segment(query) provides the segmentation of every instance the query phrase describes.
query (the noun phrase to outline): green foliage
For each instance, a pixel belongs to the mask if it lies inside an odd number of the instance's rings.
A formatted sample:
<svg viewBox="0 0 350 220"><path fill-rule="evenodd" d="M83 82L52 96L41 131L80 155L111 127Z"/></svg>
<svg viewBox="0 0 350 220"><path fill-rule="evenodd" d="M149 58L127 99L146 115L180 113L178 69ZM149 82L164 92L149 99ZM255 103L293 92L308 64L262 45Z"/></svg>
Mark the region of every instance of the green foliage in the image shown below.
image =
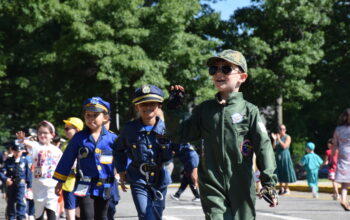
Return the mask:
<svg viewBox="0 0 350 220"><path fill-rule="evenodd" d="M319 93L315 92L313 83L305 79L311 74L310 66L320 61L323 56L322 46L324 43L324 33L318 29L330 23L330 19L326 16L330 5L330 1L303 1L299 0L289 1L273 1L256 1L260 4L251 7L238 10L232 20L232 25L237 25L243 28L239 36L243 39L238 41L242 42L243 46L241 50L249 56L248 61L252 78L247 84L253 83L255 88L263 88L255 90L249 90L250 97L254 99L259 94L264 92L269 94L268 100L253 100L259 103L273 105L276 98L282 95L286 102L297 102L308 100L312 100L319 97ZM224 46L231 47L236 42L228 41Z"/></svg>
<svg viewBox="0 0 350 220"><path fill-rule="evenodd" d="M112 104L112 118L117 108L121 118L121 126L134 115L133 108L130 102L135 88L146 83L156 84L166 92L170 84L181 84L185 86L191 104L196 104L214 96L216 91L207 72L205 62L208 57L220 50L229 48L243 51L248 61L248 80L242 87L245 98L262 108L270 109L267 115L269 130L274 130L273 109L277 97L283 96L284 120L293 139L294 157L299 158L303 153L303 141L311 140L321 147L315 150L321 155L327 139L331 137L338 117L342 110L350 105L349 91L350 49L349 37L350 9L346 0L253 0L251 6L236 10L229 21L220 21L220 17L207 3L211 1L187 0L67 0L63 1L53 0L40 1L17 0L2 0L0 4L0 98L3 107L0 116L0 143L12 137L15 130L35 127L38 122L44 119L50 120L56 125L63 127L62 119L72 116L81 117L82 102L88 97L101 96Z"/></svg>
<svg viewBox="0 0 350 220"><path fill-rule="evenodd" d="M81 116L81 105L87 97L100 96L112 103L113 112L118 106L122 124L134 115L130 104L135 87L145 84L155 84L165 90L171 84L184 84L192 100L195 100L198 88L208 85L209 79L205 70L204 60L210 55L210 51L214 43L205 38L194 28L197 20L203 20L202 16L197 16L201 8L198 0L161 0L157 1L127 0L113 1L109 0L23 1L14 1L6 0L0 2L0 92L0 98L4 107L1 115L4 119L0 129L8 131L12 134L15 130L33 127L43 119L51 120L54 124L63 126L62 119L72 116ZM211 94L212 88L198 94L199 100ZM116 94L118 94L118 103L116 103Z"/></svg>
<svg viewBox="0 0 350 220"><path fill-rule="evenodd" d="M305 144L306 144L308 140L306 138L302 138L296 139L294 137L291 145L291 149L292 157L293 164L298 164L301 160L303 156L304 156L306 152L305 151Z"/></svg>

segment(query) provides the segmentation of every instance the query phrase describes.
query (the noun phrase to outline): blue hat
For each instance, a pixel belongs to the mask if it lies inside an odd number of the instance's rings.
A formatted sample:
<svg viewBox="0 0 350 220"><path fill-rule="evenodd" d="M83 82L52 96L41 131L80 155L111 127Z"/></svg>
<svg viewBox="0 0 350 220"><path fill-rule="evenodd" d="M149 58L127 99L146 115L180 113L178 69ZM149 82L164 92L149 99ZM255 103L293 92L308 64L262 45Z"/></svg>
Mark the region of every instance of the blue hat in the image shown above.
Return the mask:
<svg viewBox="0 0 350 220"><path fill-rule="evenodd" d="M162 103L164 99L164 94L162 90L156 86L152 85L145 85L141 87L136 89L134 95L132 102L132 103L137 104L148 102L157 102Z"/></svg>
<svg viewBox="0 0 350 220"><path fill-rule="evenodd" d="M9 147L14 151L21 151L25 150L24 146L23 144L18 141L20 140L13 140L15 141L11 141L9 144Z"/></svg>
<svg viewBox="0 0 350 220"><path fill-rule="evenodd" d="M84 101L83 108L84 111L100 112L104 112L109 113L110 109L110 104L102 99L103 98L97 97L91 97L93 98L89 98Z"/></svg>
<svg viewBox="0 0 350 220"><path fill-rule="evenodd" d="M306 143L306 148L310 150L314 150L315 148L315 144L313 142L310 142Z"/></svg>

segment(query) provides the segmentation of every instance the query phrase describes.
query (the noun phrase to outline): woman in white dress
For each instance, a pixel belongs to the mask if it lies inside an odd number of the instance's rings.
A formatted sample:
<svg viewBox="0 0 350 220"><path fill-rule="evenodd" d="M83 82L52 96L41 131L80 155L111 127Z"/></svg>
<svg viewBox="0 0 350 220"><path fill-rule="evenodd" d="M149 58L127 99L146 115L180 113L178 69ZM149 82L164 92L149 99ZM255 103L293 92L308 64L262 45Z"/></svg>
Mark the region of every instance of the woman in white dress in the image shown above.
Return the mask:
<svg viewBox="0 0 350 220"><path fill-rule="evenodd" d="M335 130L333 137L333 143L335 147L334 149L339 149L335 181L341 184L341 205L345 211L350 211L349 204L347 200L347 188L350 187L350 108L348 108L340 115L338 125ZM336 152L332 152L332 154L334 153Z"/></svg>

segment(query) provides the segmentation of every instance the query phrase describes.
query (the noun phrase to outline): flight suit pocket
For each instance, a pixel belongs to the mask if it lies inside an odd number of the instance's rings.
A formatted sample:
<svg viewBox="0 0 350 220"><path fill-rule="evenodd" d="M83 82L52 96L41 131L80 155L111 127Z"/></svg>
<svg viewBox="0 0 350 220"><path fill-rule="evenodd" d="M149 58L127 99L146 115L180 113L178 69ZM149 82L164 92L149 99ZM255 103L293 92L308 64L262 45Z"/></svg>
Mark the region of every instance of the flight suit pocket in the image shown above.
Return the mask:
<svg viewBox="0 0 350 220"><path fill-rule="evenodd" d="M239 125L238 123L236 129L239 136L243 136L243 137L247 135L249 131L249 125L246 123L240 123Z"/></svg>

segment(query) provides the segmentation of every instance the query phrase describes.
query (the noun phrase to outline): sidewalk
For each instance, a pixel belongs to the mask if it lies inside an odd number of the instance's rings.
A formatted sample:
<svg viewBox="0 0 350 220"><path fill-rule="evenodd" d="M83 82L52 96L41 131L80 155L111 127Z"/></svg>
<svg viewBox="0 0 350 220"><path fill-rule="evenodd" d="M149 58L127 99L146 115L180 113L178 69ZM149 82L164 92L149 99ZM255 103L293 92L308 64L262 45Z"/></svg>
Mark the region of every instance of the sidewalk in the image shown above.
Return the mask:
<svg viewBox="0 0 350 220"><path fill-rule="evenodd" d="M293 183L289 183L288 185L291 191L309 192L311 191L307 183L307 180L298 180L297 182ZM322 193L333 193L333 191L332 182L328 180L323 180L320 182L318 182L319 192ZM175 184L170 184L169 187L177 187L177 188L181 185L177 183L173 183ZM339 190L340 193L340 184L338 184ZM349 188L348 194L350 194L350 190ZM277 183L277 189L279 185Z"/></svg>
<svg viewBox="0 0 350 220"><path fill-rule="evenodd" d="M297 182L288 184L289 187L291 191L296 191L309 192L311 191L307 183L307 180L298 180ZM332 182L328 180L326 181L324 181L318 182L319 192L322 193L333 193L333 191ZM338 187L340 187L340 184L338 184ZM340 188L339 189L340 191Z"/></svg>

